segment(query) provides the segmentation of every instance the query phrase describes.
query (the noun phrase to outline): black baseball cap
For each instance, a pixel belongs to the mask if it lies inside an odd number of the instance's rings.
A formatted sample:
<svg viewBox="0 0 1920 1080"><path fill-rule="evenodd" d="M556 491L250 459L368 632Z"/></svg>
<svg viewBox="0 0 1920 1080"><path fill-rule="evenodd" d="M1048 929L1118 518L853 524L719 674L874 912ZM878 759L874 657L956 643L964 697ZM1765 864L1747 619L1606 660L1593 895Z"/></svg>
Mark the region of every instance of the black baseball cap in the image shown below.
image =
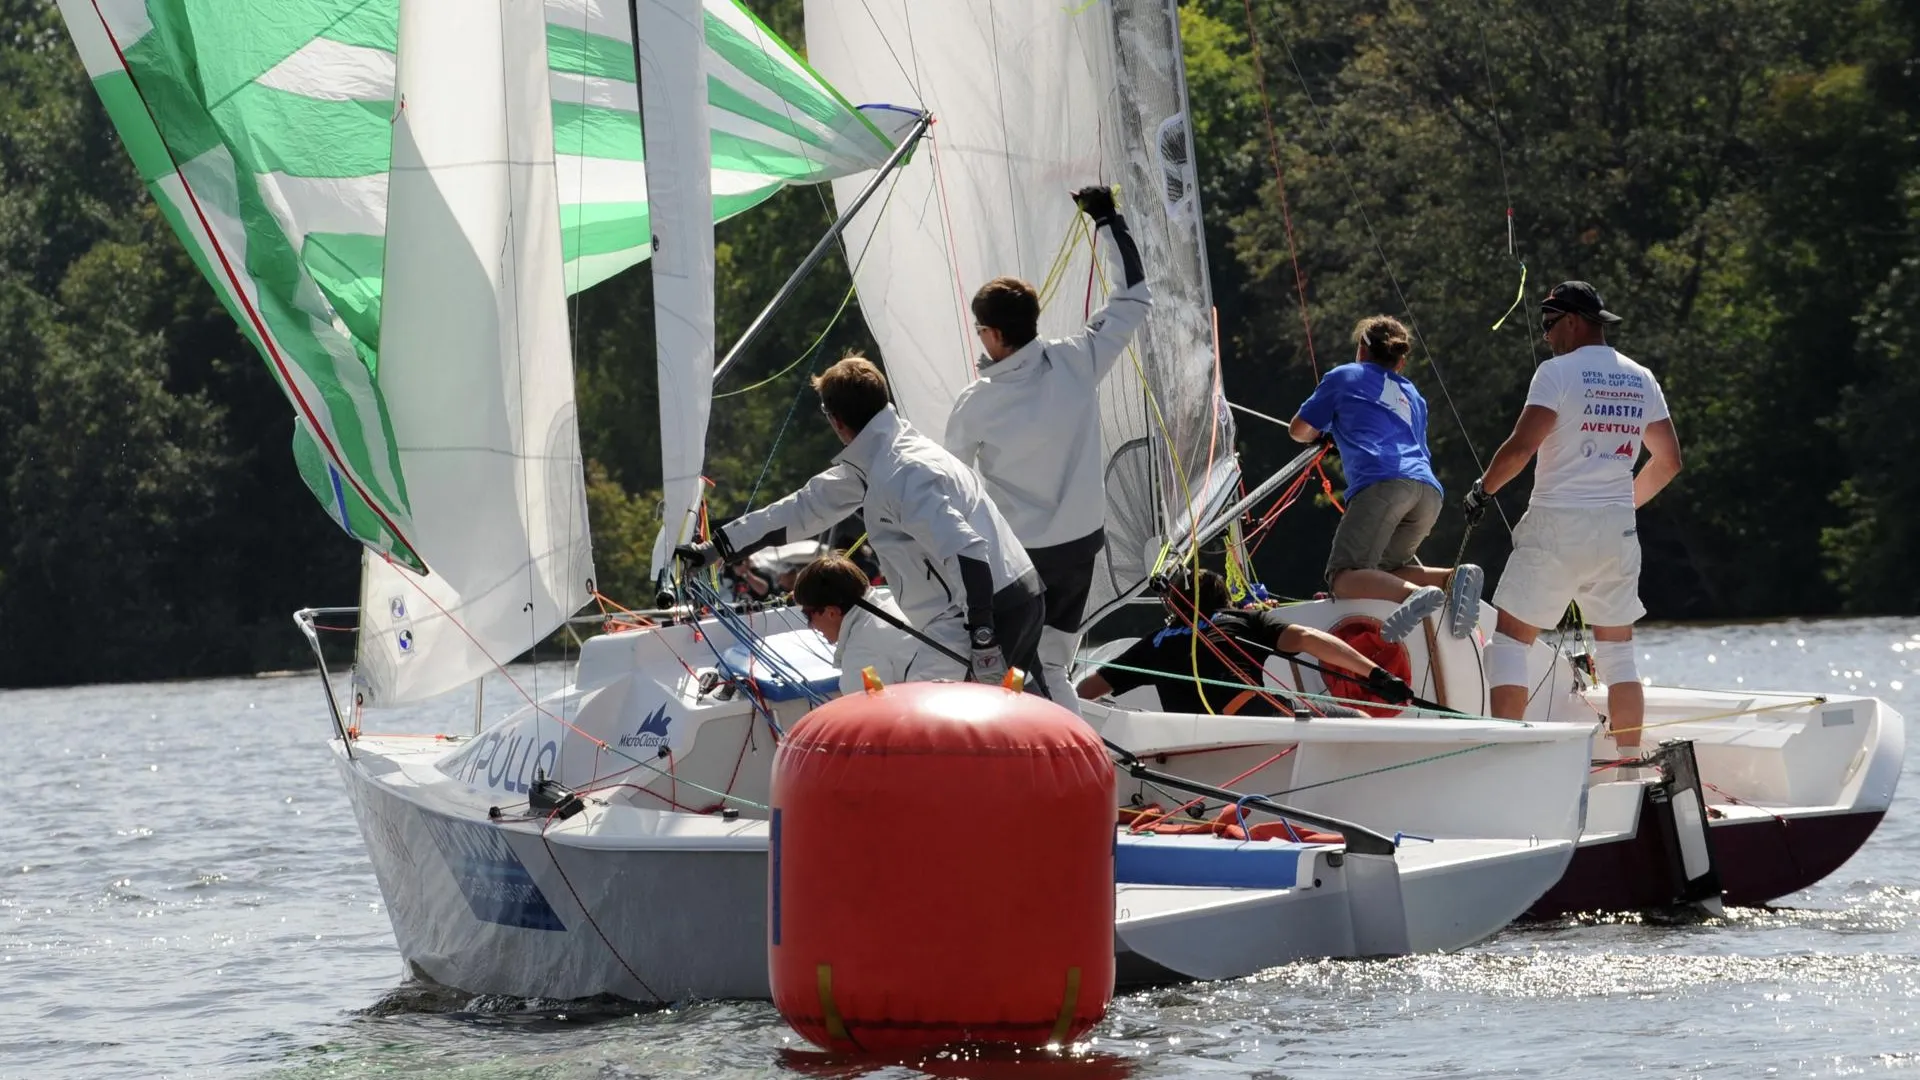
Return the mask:
<svg viewBox="0 0 1920 1080"><path fill-rule="evenodd" d="M1563 312L1577 315L1602 323L1616 323L1621 321L1620 316L1605 310L1603 299L1592 285L1583 281L1566 281L1555 286L1541 303L1541 311L1546 312Z"/></svg>

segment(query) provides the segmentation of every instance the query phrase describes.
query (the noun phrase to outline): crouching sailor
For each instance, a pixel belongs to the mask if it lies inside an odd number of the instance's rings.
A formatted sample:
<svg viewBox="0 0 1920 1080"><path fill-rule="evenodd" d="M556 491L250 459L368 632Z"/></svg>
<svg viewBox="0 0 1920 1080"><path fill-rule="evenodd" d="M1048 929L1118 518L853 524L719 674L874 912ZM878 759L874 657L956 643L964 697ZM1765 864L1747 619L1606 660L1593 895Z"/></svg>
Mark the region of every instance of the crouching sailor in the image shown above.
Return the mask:
<svg viewBox="0 0 1920 1080"><path fill-rule="evenodd" d="M863 670L871 667L885 686L908 681L959 680L968 676L963 665L927 645L892 622L905 623L905 615L891 597L873 588L864 571L847 556L836 553L821 557L800 570L793 587L793 597L808 625L835 646L834 657L840 671L839 683L842 694L853 694L863 689Z"/></svg>
<svg viewBox="0 0 1920 1080"><path fill-rule="evenodd" d="M959 459L978 468L993 499L1028 552L1045 588L1047 617L1039 651L1050 697L1071 707L1075 699L1067 684L1098 554L1105 544L1104 464L1098 386L1123 353L1152 303L1139 252L1109 188L1094 186L1074 193L1074 201L1111 240L1109 250L1123 283L1078 334L1054 341L1038 337L1040 305L1035 289L1025 281L1001 276L981 287L970 302L983 352L978 379L959 394L946 425L945 444Z"/></svg>
<svg viewBox="0 0 1920 1080"><path fill-rule="evenodd" d="M1338 638L1318 629L1289 623L1273 611L1246 612L1232 607L1225 579L1210 569L1198 571L1197 584L1189 584L1189 573L1183 569L1170 577L1160 593L1167 612L1167 628L1141 640L1078 683L1078 696L1091 699L1149 684L1156 687L1164 712L1281 716L1284 693L1261 689L1265 656L1271 652L1289 656L1305 652L1329 668L1346 672L1386 702L1405 705L1415 696L1407 685ZM1327 715L1361 715L1342 706L1326 706L1318 710Z"/></svg>
<svg viewBox="0 0 1920 1080"><path fill-rule="evenodd" d="M879 369L864 358L850 355L812 380L827 419L845 447L832 464L791 495L714 530L713 540L677 547L675 556L696 569L721 561L732 563L765 546L824 532L856 509L862 510L880 566L908 622L932 639L970 657L973 680L999 684L1009 664L1037 672L1036 650L1044 617L1043 587L1026 553L986 493L979 476L936 443L915 431L889 403L888 384ZM1043 693L1036 678L1028 688Z"/></svg>
<svg viewBox="0 0 1920 1080"><path fill-rule="evenodd" d="M1331 368L1288 425L1295 441L1312 442L1331 433L1348 479L1346 510L1336 529L1325 577L1335 598L1389 600L1401 605L1382 621L1381 638L1396 643L1445 605L1449 630L1455 638L1467 638L1478 619L1483 577L1480 567L1465 563L1457 568L1429 568L1420 563L1415 551L1434 526L1442 504L1442 489L1433 471L1426 438L1427 406L1418 389L1403 373L1410 354L1410 334L1400 322L1383 314L1360 321L1355 330L1355 361Z"/></svg>

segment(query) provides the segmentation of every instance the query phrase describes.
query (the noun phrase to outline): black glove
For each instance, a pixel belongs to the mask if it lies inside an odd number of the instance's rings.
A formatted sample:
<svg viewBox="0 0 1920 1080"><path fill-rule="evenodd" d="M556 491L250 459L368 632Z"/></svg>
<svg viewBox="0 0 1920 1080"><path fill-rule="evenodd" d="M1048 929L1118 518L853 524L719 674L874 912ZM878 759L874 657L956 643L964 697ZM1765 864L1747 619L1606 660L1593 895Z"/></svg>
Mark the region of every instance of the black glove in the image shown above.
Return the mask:
<svg viewBox="0 0 1920 1080"><path fill-rule="evenodd" d="M711 542L696 542L677 546L674 551L675 557L691 571L702 570L720 561L720 554L716 545Z"/></svg>
<svg viewBox="0 0 1920 1080"><path fill-rule="evenodd" d="M1072 196L1079 209L1090 216L1097 227L1111 221L1118 214L1111 186L1091 185L1074 192Z"/></svg>
<svg viewBox="0 0 1920 1080"><path fill-rule="evenodd" d="M1333 437L1330 434L1322 432L1315 440L1315 444L1329 451L1337 452L1337 445Z"/></svg>
<svg viewBox="0 0 1920 1080"><path fill-rule="evenodd" d="M993 628L989 626L982 625L969 628L971 679L976 682L994 685L1001 685L1007 673L1007 663Z"/></svg>
<svg viewBox="0 0 1920 1080"><path fill-rule="evenodd" d="M1493 501L1493 497L1486 492L1482 480L1476 480L1462 502L1467 522L1470 526L1477 525L1485 513L1488 505Z"/></svg>
<svg viewBox="0 0 1920 1080"><path fill-rule="evenodd" d="M1403 705L1411 701L1414 696L1407 684L1383 668L1376 666L1368 675L1365 681L1367 688L1375 695L1387 703L1398 705Z"/></svg>

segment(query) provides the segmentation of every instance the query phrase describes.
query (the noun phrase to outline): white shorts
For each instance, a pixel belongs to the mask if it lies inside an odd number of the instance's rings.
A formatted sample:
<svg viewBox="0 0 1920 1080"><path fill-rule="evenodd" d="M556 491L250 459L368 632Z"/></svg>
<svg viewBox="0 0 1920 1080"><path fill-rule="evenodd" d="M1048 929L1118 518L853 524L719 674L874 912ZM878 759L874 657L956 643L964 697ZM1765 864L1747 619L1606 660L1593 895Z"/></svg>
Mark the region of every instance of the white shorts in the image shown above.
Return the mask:
<svg viewBox="0 0 1920 1080"><path fill-rule="evenodd" d="M1641 557L1634 510L1627 506L1576 508L1531 507L1513 532L1513 549L1500 579L1492 604L1530 626L1545 628L1556 626L1570 601L1577 601L1586 624L1597 626L1629 626L1646 614L1637 594Z"/></svg>

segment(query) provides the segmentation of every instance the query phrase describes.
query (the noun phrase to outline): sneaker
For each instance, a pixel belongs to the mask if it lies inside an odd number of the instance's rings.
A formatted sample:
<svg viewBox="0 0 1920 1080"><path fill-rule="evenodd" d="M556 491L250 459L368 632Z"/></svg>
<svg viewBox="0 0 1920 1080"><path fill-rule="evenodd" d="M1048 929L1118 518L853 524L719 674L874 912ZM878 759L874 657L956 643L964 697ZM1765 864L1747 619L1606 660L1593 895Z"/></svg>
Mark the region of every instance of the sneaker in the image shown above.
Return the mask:
<svg viewBox="0 0 1920 1080"><path fill-rule="evenodd" d="M1478 565L1462 564L1453 570L1447 594L1447 622L1450 633L1455 639L1464 639L1470 636L1479 620L1479 607L1484 585L1484 573Z"/></svg>
<svg viewBox="0 0 1920 1080"><path fill-rule="evenodd" d="M1409 634L1427 617L1441 610L1446 600L1445 593L1439 587L1427 586L1419 589L1382 621L1380 636L1386 643L1393 644L1401 641Z"/></svg>

